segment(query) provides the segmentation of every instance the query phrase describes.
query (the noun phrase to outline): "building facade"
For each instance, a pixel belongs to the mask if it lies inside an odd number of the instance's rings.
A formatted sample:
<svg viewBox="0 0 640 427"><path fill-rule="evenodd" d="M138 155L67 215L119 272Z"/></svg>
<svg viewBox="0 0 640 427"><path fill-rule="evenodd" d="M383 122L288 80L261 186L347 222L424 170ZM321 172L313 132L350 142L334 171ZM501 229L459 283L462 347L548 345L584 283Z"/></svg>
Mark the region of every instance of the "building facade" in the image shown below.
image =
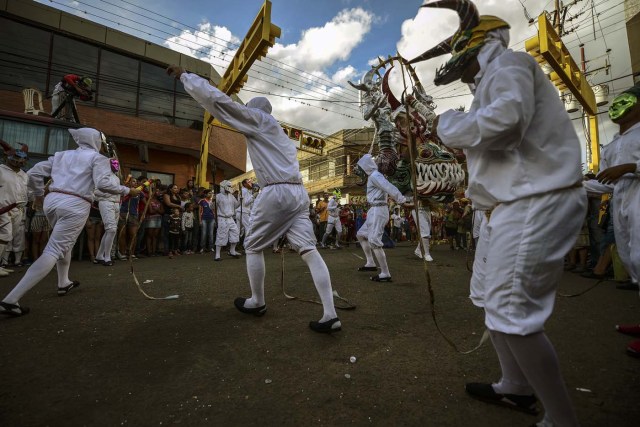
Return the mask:
<svg viewBox="0 0 640 427"><path fill-rule="evenodd" d="M67 131L57 131L66 127L56 119L30 120L28 116L16 118L16 113L24 115L26 100L22 90L32 88L43 94L43 118L51 111L50 97L56 84L68 73L92 78L95 93L91 101L76 101L81 125L100 129L116 144L124 173L136 176L142 174L182 186L195 175L199 159L204 110L184 90L180 83L166 76L165 69L170 64L178 64L209 79L215 85L221 78L209 64L166 48L41 4L23 0L0 0L0 137L11 144L26 143L30 148L31 158L42 159L58 151L75 147ZM246 161L246 141L243 135L227 127L217 127L213 130L209 152L208 181L216 183L244 172Z"/></svg>

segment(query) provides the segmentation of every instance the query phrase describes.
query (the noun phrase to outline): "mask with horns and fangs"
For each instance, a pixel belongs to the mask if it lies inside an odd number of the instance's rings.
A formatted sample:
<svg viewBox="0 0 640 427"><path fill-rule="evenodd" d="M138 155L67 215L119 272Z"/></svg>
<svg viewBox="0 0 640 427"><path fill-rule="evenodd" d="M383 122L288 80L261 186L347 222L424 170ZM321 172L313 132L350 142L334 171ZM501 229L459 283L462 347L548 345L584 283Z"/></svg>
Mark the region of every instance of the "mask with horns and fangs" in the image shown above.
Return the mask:
<svg viewBox="0 0 640 427"><path fill-rule="evenodd" d="M448 53L453 54L450 60L443 66L438 69L434 81L435 85L445 85L460 79L463 72L479 52L485 41L487 32L501 28L510 28L508 24L498 17L487 15L480 16L474 3L468 0L442 0L422 5L421 7L444 8L455 10L460 18L460 27L452 36L408 62L411 64L430 59Z"/></svg>

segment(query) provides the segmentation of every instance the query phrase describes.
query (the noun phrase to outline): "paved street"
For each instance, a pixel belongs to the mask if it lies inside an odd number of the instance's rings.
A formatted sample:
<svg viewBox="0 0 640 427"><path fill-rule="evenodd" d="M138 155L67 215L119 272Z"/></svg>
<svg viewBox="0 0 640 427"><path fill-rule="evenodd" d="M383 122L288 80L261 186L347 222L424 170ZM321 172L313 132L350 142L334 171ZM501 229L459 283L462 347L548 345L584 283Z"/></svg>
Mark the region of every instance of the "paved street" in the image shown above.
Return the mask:
<svg viewBox="0 0 640 427"><path fill-rule="evenodd" d="M306 324L321 317L321 306L286 299L281 291L281 255L265 254L267 269L267 314L259 319L236 312L232 299L249 294L244 258L237 260L224 256L222 262L214 263L212 254L135 260L135 272L147 294L157 297L179 294L178 300L149 301L137 290L125 261L110 268L74 261L71 276L82 284L62 299L55 294L55 271L20 301L33 310L26 318L0 318L0 374L5 383L0 392L0 426L225 425L291 425L528 426L540 418L472 400L464 393L464 382L496 380L501 370L489 344L469 355L458 354L437 331L431 313L423 263L413 256L414 245L405 243L386 251L394 283L373 283L355 269L364 263L360 249L323 250L336 291L358 307L352 311L339 311L344 331L330 336L313 334ZM578 298L559 297L547 331L559 353L562 369L583 426L635 426L640 416L640 361L625 355L625 344L632 339L614 331L615 323L640 322L640 307L637 292L616 290L614 282L605 282ZM436 305L436 319L443 332L462 350L474 348L483 332L482 313L467 300L469 254L440 245L433 250L434 263L429 264ZM284 254L284 280L287 293L304 298L317 298L308 272L296 253ZM565 272L560 290L564 294L579 293L596 282ZM19 279L19 272L0 280L0 292L7 293Z"/></svg>

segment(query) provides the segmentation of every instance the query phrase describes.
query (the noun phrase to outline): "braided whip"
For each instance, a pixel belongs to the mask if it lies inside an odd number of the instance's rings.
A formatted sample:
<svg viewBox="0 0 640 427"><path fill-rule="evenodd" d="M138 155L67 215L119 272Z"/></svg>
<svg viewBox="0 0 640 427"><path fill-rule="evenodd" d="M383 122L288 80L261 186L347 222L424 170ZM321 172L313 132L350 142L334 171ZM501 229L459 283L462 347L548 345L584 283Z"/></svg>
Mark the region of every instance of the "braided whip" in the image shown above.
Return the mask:
<svg viewBox="0 0 640 427"><path fill-rule="evenodd" d="M131 240L129 250L129 257L130 271L133 277L135 283L139 291L143 294L145 298L152 300L166 300L177 299L180 297L177 294L164 297L155 297L151 296L144 291L135 273L134 268L133 259L132 255L134 250L134 247L139 229L139 226ZM139 223L143 224L145 217L147 213L151 198L153 194L155 184L156 183L152 182L149 187L149 194L141 217ZM126 222L125 225L126 228Z"/></svg>
<svg viewBox="0 0 640 427"><path fill-rule="evenodd" d="M425 250L423 245L419 245L423 261L424 271L427 284L427 289L429 296L430 309L431 315L437 330L449 345L457 352L463 354L469 354L480 348L489 337L488 329L485 329L480 341L476 347L467 351L461 351L458 347L442 330L437 320L435 304L435 298L428 263L425 259ZM410 121L407 121L407 131L408 143L411 165L415 166L416 152L415 140L410 128ZM420 231L420 217L417 213L418 204L416 177L415 171L411 176L413 192L413 199L416 212L416 227ZM404 89L406 94L407 89L405 74L405 65L410 72L414 69L399 55L393 59L398 59L401 66ZM411 117L410 110L411 108L405 97L404 103L407 117Z"/></svg>

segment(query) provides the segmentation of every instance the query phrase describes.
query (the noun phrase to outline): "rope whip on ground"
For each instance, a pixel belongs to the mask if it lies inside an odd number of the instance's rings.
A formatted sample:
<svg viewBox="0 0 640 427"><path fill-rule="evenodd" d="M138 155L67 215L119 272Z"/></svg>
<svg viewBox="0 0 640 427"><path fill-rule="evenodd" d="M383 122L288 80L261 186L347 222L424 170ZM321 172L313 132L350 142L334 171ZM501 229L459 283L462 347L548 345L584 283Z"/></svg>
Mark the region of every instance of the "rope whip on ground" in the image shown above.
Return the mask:
<svg viewBox="0 0 640 427"><path fill-rule="evenodd" d="M282 292L285 297L290 300L294 300L322 305L320 301L302 298L295 296L290 295L286 292L285 287L285 261L284 238L279 241L278 248L281 253L281 284ZM335 309L348 310L352 310L356 309L356 305L352 304L349 300L340 296L334 288L333 293L333 297L339 299L337 300L343 301L346 305L343 306L335 305Z"/></svg>
<svg viewBox="0 0 640 427"><path fill-rule="evenodd" d="M565 294L558 292L556 294L560 297L564 297L569 298L581 296L592 290L600 284L606 281L608 281L604 279L600 279L593 285L582 291L575 294Z"/></svg>
<svg viewBox="0 0 640 427"><path fill-rule="evenodd" d="M464 351L460 350L456 344L444 333L439 324L436 316L435 299L428 263L425 259L425 250L423 245L419 245L422 257L424 273L426 280L430 306L431 315L437 330L449 345L457 352L463 354L469 354L480 348L489 337L488 329L485 328L484 332L477 346L470 350ZM414 207L416 211L416 226L420 235L420 218L417 211L418 207L417 189L415 167L416 153L415 140L411 131L410 122L411 113L410 106L404 97L404 104L406 113L408 118L407 123L407 132L410 160L412 167L411 179L412 185ZM401 67L401 71L404 89L404 93L407 93L407 88L405 76L405 67L413 69L399 54L395 57L399 60Z"/></svg>
<svg viewBox="0 0 640 427"><path fill-rule="evenodd" d="M129 250L129 256L130 272L138 289L142 295L148 299L153 300L163 300L178 299L180 295L171 295L164 297L155 297L151 296L144 291L135 273L133 261L133 256L136 239L140 227L138 227L131 240ZM149 187L149 192L142 215L140 219L139 224L143 224L153 193L155 189L155 184L156 183L152 182ZM127 227L126 221L123 230Z"/></svg>

